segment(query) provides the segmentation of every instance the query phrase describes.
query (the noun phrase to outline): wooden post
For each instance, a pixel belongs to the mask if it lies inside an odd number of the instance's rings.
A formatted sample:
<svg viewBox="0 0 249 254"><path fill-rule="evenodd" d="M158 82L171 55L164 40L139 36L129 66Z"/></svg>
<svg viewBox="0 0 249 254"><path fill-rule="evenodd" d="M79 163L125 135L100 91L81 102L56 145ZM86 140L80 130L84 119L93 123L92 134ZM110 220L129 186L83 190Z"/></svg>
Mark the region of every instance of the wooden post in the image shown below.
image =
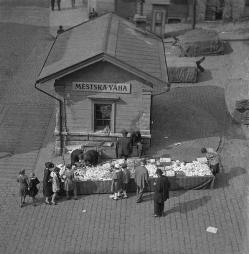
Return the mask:
<svg viewBox="0 0 249 254"><path fill-rule="evenodd" d="M196 23L196 0L193 0L193 12L192 25L192 29L195 29Z"/></svg>

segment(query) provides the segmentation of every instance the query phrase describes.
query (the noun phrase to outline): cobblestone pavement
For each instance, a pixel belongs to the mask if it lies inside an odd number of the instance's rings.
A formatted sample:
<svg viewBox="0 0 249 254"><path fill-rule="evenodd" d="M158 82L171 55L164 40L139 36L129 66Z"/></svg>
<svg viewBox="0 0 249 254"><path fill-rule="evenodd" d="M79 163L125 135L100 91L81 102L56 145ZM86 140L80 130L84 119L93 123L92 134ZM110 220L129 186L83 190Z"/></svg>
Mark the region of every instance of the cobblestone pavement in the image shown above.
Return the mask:
<svg viewBox="0 0 249 254"><path fill-rule="evenodd" d="M1 62L1 74L0 120L0 144L1 152L12 152L13 156L0 159L0 253L50 253L75 254L101 253L126 254L151 253L184 254L244 254L249 253L247 248L248 188L248 163L246 134L239 125L234 122L227 113L232 111L234 96L238 98L244 95L239 92L241 87L236 86L229 74L239 67L240 60L247 48L246 44L234 43L234 54L217 57L208 57L203 65L208 70L196 87L191 85L185 87L177 86L171 91L186 108L178 123L185 125L189 132L188 122L195 122L191 124L196 132L200 123L205 133L198 133L191 138L213 137L222 134L221 152L224 170L217 178L214 189L170 192L170 198L165 207L166 216L158 219L153 217L153 204L149 192L145 198L145 202L136 205L134 195L125 200L117 201L110 200L108 195L96 195L80 196L79 200L61 200L57 206L43 205L41 191L39 195L39 205L35 208L28 203L24 208L19 208L18 186L15 181L16 175L21 167L29 169L35 168L40 152L50 141L45 139L47 130L51 130L49 123L53 115L53 101L34 90L33 83L51 44L49 29L45 27L34 28L31 21L29 26L22 24L10 24L6 22L0 24L5 35L1 40L0 55L4 57L5 62ZM188 132L184 135L184 128L178 127L176 138L179 134L184 141L192 133ZM218 227L216 235L205 231L208 226ZM177 114L167 114L169 122L176 121ZM16 68L11 56L13 52L17 55ZM48 6L44 4L41 9L46 16ZM10 27L16 29L14 34L8 33ZM184 118L190 115L191 110L195 113L193 118ZM196 108L201 109L204 114L199 114ZM7 43L10 38L12 43L10 48ZM30 40L25 40L24 31ZM18 44L24 46L18 51ZM4 66L11 66L3 71ZM246 83L242 89L246 91ZM214 125L210 125L211 120Z"/></svg>

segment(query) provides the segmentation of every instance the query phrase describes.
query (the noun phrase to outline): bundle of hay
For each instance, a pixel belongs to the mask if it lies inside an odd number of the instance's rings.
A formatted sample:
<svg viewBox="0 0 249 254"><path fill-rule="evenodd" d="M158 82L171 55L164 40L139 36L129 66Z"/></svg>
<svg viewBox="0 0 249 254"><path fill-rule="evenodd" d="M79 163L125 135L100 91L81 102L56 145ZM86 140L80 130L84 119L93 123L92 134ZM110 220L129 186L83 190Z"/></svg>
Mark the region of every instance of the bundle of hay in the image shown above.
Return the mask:
<svg viewBox="0 0 249 254"><path fill-rule="evenodd" d="M224 54L225 49L224 42L220 40L219 41L218 33L215 31L208 30L202 29L196 29L194 30L188 31L184 34L178 37L178 46L180 47L181 51L181 56L184 57L193 57L206 55L223 54Z"/></svg>

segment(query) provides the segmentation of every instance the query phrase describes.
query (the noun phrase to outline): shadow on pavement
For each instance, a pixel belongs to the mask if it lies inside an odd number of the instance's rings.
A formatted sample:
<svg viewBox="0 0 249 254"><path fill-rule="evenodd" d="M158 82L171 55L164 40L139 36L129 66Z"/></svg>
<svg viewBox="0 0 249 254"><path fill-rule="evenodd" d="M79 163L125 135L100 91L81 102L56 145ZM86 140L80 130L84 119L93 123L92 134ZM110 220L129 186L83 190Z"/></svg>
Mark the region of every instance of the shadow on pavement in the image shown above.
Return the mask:
<svg viewBox="0 0 249 254"><path fill-rule="evenodd" d="M215 189L223 188L229 186L230 179L231 180L239 176L247 173L247 170L243 168L239 167L232 167L229 172L225 173L226 172L222 172L216 175L214 186L214 190Z"/></svg>
<svg viewBox="0 0 249 254"><path fill-rule="evenodd" d="M179 205L175 206L175 207L168 210L164 213L164 216L166 216L172 213L178 212L182 213L186 213L193 210L197 209L197 208L205 205L211 198L210 196L204 196L204 197L193 200L188 201L179 203Z"/></svg>

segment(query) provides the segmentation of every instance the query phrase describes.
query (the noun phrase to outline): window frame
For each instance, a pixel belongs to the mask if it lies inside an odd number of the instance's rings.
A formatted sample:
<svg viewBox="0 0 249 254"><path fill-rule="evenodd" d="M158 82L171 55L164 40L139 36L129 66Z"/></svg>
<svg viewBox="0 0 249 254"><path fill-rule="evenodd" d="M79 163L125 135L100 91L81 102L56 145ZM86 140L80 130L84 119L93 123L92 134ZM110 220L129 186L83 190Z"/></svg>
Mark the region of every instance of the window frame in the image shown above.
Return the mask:
<svg viewBox="0 0 249 254"><path fill-rule="evenodd" d="M107 104L111 104L112 108L111 115L110 132L113 133L115 133L115 123L116 107L116 103L115 101L110 99L111 100L105 99L96 99L92 100L91 107L91 129L93 133L97 133L98 131L95 130L95 105L98 104L103 104L101 105Z"/></svg>

